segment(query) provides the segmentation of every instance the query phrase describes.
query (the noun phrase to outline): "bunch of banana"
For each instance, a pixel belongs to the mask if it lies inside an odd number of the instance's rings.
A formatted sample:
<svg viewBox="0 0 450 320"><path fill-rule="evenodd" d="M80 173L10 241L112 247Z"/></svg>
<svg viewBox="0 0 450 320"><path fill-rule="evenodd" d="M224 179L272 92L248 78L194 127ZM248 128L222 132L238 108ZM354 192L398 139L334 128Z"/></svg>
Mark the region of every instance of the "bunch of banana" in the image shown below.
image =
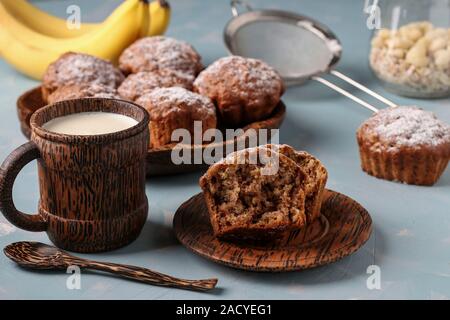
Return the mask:
<svg viewBox="0 0 450 320"><path fill-rule="evenodd" d="M166 1L156 0L150 3L146 0L125 0L103 23L82 23L79 29L69 29L65 20L50 15L33 6L25 0L0 0L0 55L18 70L34 79L41 79L48 65L64 53L70 51L90 54L116 63L119 56L124 49L137 39L141 37L162 34L167 28L170 18L170 9Z"/></svg>

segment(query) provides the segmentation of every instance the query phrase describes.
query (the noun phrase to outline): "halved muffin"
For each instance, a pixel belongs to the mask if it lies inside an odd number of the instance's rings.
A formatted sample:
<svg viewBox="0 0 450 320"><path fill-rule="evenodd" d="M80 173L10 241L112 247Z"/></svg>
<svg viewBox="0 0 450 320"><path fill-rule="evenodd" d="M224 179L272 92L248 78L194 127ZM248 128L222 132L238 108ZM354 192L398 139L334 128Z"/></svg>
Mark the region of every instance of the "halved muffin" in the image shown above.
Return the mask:
<svg viewBox="0 0 450 320"><path fill-rule="evenodd" d="M276 238L286 231L300 228L305 225L307 221L305 213L305 195L306 181L304 172L293 160L275 151L262 147L257 147L234 152L216 164L212 165L200 180L200 185L203 190L214 234L220 238L254 239L263 240Z"/></svg>

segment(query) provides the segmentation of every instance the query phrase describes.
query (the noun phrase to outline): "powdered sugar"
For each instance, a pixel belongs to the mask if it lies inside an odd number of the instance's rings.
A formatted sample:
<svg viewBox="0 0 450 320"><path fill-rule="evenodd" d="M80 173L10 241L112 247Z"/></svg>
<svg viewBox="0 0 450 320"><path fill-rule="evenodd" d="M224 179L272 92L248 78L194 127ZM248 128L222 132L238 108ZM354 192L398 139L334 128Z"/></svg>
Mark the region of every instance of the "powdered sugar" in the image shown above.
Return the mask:
<svg viewBox="0 0 450 320"><path fill-rule="evenodd" d="M239 126L263 119L269 116L279 102L280 98L284 91L284 85L282 80L276 71L261 60L253 59L236 56L222 58L213 63L203 71L202 71L194 82L193 90L208 97L215 102L219 113L221 114L222 123L232 126Z"/></svg>
<svg viewBox="0 0 450 320"><path fill-rule="evenodd" d="M47 84L55 88L75 84L85 84L89 83L102 85L115 88L122 82L123 76L118 69L117 69L109 62L90 55L75 53L66 53L53 63L49 67L44 77L44 84Z"/></svg>
<svg viewBox="0 0 450 320"><path fill-rule="evenodd" d="M438 119L432 112L426 111L416 107L401 106L382 110L365 122L368 126L373 126L373 130L378 134L380 140L388 143L394 146L406 146L429 145L435 146L445 143L450 143L450 126Z"/></svg>
<svg viewBox="0 0 450 320"><path fill-rule="evenodd" d="M162 116L163 115L182 108L187 108L193 111L211 115L215 115L215 108L210 99L206 97L187 90L181 87L170 87L168 88L158 88L140 97L136 102L144 106L148 103L151 105L153 110L161 109Z"/></svg>
<svg viewBox="0 0 450 320"><path fill-rule="evenodd" d="M120 98L115 88L113 88L103 85L95 83L87 83L89 84L75 85L63 86L59 88L49 95L47 103L54 103L60 101L72 99L93 97L100 98L107 98L118 99Z"/></svg>
<svg viewBox="0 0 450 320"><path fill-rule="evenodd" d="M219 76L225 72L235 80L239 81L239 86L253 90L264 89L269 90L277 90L279 86L280 77L275 70L261 60L236 56L227 56L219 59L213 63L201 73L195 82L195 84L201 86L204 79L210 76Z"/></svg>
<svg viewBox="0 0 450 320"><path fill-rule="evenodd" d="M179 102L183 102L189 104L197 104L195 103L207 104L211 103L210 99L201 95L192 92L180 87L171 87L167 88L160 88L154 91L152 95L153 99L168 99L176 103Z"/></svg>
<svg viewBox="0 0 450 320"><path fill-rule="evenodd" d="M197 74L202 68L200 61L200 57L193 47L186 42L167 37L159 36L141 38L123 52L119 60L121 69L127 72L150 71L162 69L170 69L175 71L189 74L193 76Z"/></svg>
<svg viewBox="0 0 450 320"><path fill-rule="evenodd" d="M124 98L133 101L145 94L159 87L166 87L179 86L187 89L191 89L194 78L190 75L184 74L167 69L158 71L144 71L129 75L124 81L118 89L119 94Z"/></svg>

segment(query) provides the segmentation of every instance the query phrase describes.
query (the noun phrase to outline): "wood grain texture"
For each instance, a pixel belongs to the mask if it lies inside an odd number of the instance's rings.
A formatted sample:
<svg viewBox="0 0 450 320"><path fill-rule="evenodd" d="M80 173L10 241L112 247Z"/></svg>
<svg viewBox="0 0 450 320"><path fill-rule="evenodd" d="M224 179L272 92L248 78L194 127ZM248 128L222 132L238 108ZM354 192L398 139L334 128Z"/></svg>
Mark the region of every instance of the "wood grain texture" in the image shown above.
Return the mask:
<svg viewBox="0 0 450 320"><path fill-rule="evenodd" d="M42 270L62 270L66 269L70 266L77 266L81 268L98 270L118 275L122 277L154 285L200 291L205 291L213 289L217 283L218 279L189 280L177 278L141 267L84 259L71 255L66 252L52 246L37 242L22 241L10 244L3 249L6 256L23 267Z"/></svg>
<svg viewBox="0 0 450 320"><path fill-rule="evenodd" d="M126 245L138 236L147 218L148 204L145 192L145 173L148 144L148 114L144 109L134 104L119 100L88 98L60 102L40 109L31 116L31 140L38 155L33 154L33 158L38 158L40 197L38 210L39 226L29 225L18 220L29 220L26 215L16 210L12 201L12 186L16 175L23 165L31 160L26 157L27 153L21 155L23 147L19 147L5 161L0 175L1 208L6 218L18 227L33 231L45 230L53 243L64 249L81 252L94 252L110 250ZM103 135L66 135L49 132L41 127L46 122L56 117L87 111L99 111L119 113L133 118L138 121L137 125L125 130ZM13 157L16 161L8 161ZM41 227L45 221L45 228Z"/></svg>
<svg viewBox="0 0 450 320"><path fill-rule="evenodd" d="M209 166L205 163L195 164L183 164L175 165L171 159L171 154L175 144L171 144L158 148L149 149L147 155L147 175L151 176L175 174L195 171L201 169L205 169ZM26 137L30 138L31 134L30 121L31 115L37 110L46 105L42 97L41 87L39 86L28 91L21 95L17 101L17 110L22 132ZM262 129L278 129L281 125L285 116L286 108L283 102L280 102L273 112L270 117L264 120L252 123L244 127L243 130L253 129L257 130ZM208 147L213 148L217 146L222 147L225 152L227 145L236 145L244 140L246 136L242 136L237 140L231 140L216 144L205 145L186 146L183 151L191 153L191 160L196 152L204 152ZM262 145L268 141L261 141Z"/></svg>
<svg viewBox="0 0 450 320"><path fill-rule="evenodd" d="M31 141L29 141L16 149L5 159L0 168L0 210L9 221L16 226L25 230L32 231L47 231L47 223L45 217L39 214L30 215L20 211L15 208L13 200L13 187L15 179L23 167L30 162L40 157L40 153L35 143Z"/></svg>
<svg viewBox="0 0 450 320"><path fill-rule="evenodd" d="M362 206L352 199L342 194L329 190L325 190L320 217L306 227L297 231L287 233L283 238L271 243L228 242L219 240L213 235L205 202L202 193L196 195L181 205L175 214L173 224L176 236L183 245L197 254L215 262L239 269L268 272L279 272L299 270L315 267L331 263L355 252L369 239L372 228L372 221L370 215Z"/></svg>

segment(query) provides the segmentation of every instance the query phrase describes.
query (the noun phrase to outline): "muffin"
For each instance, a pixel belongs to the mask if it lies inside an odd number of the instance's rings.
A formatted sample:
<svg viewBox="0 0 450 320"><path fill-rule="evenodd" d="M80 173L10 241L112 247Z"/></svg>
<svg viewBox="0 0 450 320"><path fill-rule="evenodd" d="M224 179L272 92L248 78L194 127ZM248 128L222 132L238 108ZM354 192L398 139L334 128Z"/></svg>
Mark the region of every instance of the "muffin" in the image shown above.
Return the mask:
<svg viewBox="0 0 450 320"><path fill-rule="evenodd" d="M45 101L47 101L48 96L61 86L88 84L97 84L112 88L117 88L124 79L124 77L120 70L113 66L110 62L87 54L69 52L64 54L54 62L49 65L43 77L42 94Z"/></svg>
<svg viewBox="0 0 450 320"><path fill-rule="evenodd" d="M301 228L307 222L305 214L305 180L303 171L293 160L275 151L262 147L257 147L243 150L232 153L222 160L211 166L200 179L199 183L203 191L214 235L219 238L232 239L272 240L278 238L287 231Z"/></svg>
<svg viewBox="0 0 450 320"><path fill-rule="evenodd" d="M168 70L152 71L148 72L144 71L129 75L118 88L118 92L120 96L127 100L134 101L143 95L150 92L156 88L163 87L172 87L179 86L191 90L194 79L192 76L167 69Z"/></svg>
<svg viewBox="0 0 450 320"><path fill-rule="evenodd" d="M202 71L194 82L194 91L199 93L208 97L216 104L221 119L226 125L234 127L267 118L271 113L279 102L280 98L284 91L284 85L282 80L278 73L271 67L262 61L238 56L230 56L218 60Z"/></svg>
<svg viewBox="0 0 450 320"><path fill-rule="evenodd" d="M124 50L119 59L119 67L125 74L136 73L142 71L156 71L164 69L168 69L193 76L195 77L203 68L200 56L190 44L172 38L161 36L155 36L153 37L146 37L138 40Z"/></svg>
<svg viewBox="0 0 450 320"><path fill-rule="evenodd" d="M381 110L363 123L357 131L357 139L359 147L362 169L369 174L379 178L418 185L433 185L439 178L444 171L450 158L450 126L436 118L434 114L415 107L400 106Z"/></svg>
<svg viewBox="0 0 450 320"><path fill-rule="evenodd" d="M207 129L216 128L217 123L214 104L209 99L180 87L172 87L168 88L158 88L142 96L135 102L144 107L148 112L150 116L150 122L149 126L150 132L150 148L157 148L171 143L171 136L173 131L180 128L187 129L194 136L194 121L201 121L202 127L202 135Z"/></svg>
<svg viewBox="0 0 450 320"><path fill-rule="evenodd" d="M47 101L48 104L52 104L60 101L81 98L95 97L98 98L109 98L120 99L116 89L107 86L96 84L83 84L81 85L70 85L61 87L57 89L48 96Z"/></svg>
<svg viewBox="0 0 450 320"><path fill-rule="evenodd" d="M305 211L308 223L310 223L318 217L320 216L321 212L320 212L323 194L327 180L328 174L326 169L319 160L310 154L304 151L297 151L288 145L275 145L271 144L266 146L266 147L276 151L292 159L302 170L305 174Z"/></svg>

